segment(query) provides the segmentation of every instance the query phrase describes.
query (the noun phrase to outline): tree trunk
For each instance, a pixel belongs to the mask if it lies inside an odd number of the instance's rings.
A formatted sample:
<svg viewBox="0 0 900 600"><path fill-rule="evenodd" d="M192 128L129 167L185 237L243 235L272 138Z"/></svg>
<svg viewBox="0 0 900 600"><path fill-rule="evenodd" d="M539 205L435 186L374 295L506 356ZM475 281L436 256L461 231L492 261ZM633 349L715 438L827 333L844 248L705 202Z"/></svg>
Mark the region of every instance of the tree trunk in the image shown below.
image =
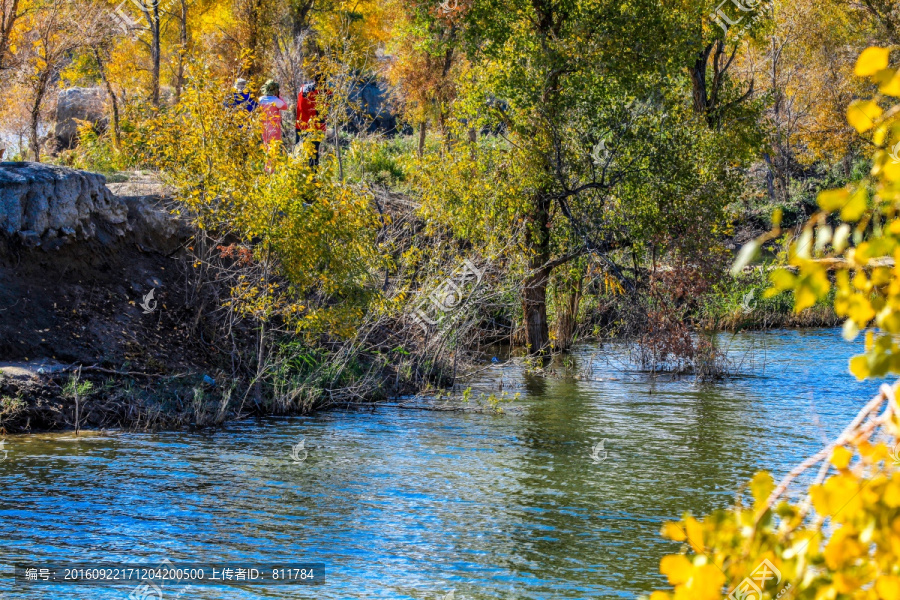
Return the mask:
<svg viewBox="0 0 900 600"><path fill-rule="evenodd" d="M556 350L566 351L570 349L574 340L574 336L580 302L582 295L585 272L584 267L579 260L574 267L575 272L569 272L559 283L560 290L557 296L556 343Z"/></svg>
<svg viewBox="0 0 900 600"><path fill-rule="evenodd" d="M334 128L334 136L335 150L338 163L339 171L339 181L343 182L344 177L343 168L342 156L340 144L339 131L339 126L336 121L333 130Z"/></svg>
<svg viewBox="0 0 900 600"><path fill-rule="evenodd" d="M40 147L38 133L38 124L39 120L36 114L32 113L29 125L29 144L32 154L33 162L40 162Z"/></svg>
<svg viewBox="0 0 900 600"><path fill-rule="evenodd" d="M121 149L120 136L120 128L118 104L116 95L107 77L105 67L100 55L98 48L94 46L93 51L98 67L102 82L103 82L110 98L112 111L112 133L114 145L117 149Z"/></svg>
<svg viewBox="0 0 900 600"><path fill-rule="evenodd" d="M698 55L693 66L689 69L692 86L692 103L695 114L706 116L709 106L709 99L707 85L707 67L709 55L712 49L712 44L708 44Z"/></svg>
<svg viewBox="0 0 900 600"><path fill-rule="evenodd" d="M161 26L159 10L159 0L152 0L153 17L150 21L152 33L151 58L152 60L152 76L151 80L152 94L151 100L153 105L158 107L160 100L160 73L161 45L160 32Z"/></svg>
<svg viewBox="0 0 900 600"><path fill-rule="evenodd" d="M766 181L769 198L772 203L776 202L776 196L774 186L774 174L772 162L770 155L767 153L763 154L767 166Z"/></svg>
<svg viewBox="0 0 900 600"><path fill-rule="evenodd" d="M260 327L260 334L257 357L257 369L254 386L254 399L258 407L261 406L263 399L262 379L264 374L265 354L265 320L261 320Z"/></svg>
<svg viewBox="0 0 900 600"><path fill-rule="evenodd" d="M2 71L5 64L4 60L9 48L12 29L19 15L18 10L19 0L12 0L8 11L3 11L0 15L0 71ZM6 7L5 1L2 6Z"/></svg>
<svg viewBox="0 0 900 600"><path fill-rule="evenodd" d="M422 121L419 126L418 152L418 156L420 160L423 158L424 151L426 138L426 121Z"/></svg>
<svg viewBox="0 0 900 600"><path fill-rule="evenodd" d="M526 245L529 251L529 276L525 279L523 289L523 313L526 342L529 353L534 355L545 354L550 348L546 301L546 295L549 273L546 267L550 257L549 246L549 214L550 202L539 196L534 199L534 211L526 231Z"/></svg>
<svg viewBox="0 0 900 600"><path fill-rule="evenodd" d="M542 270L526 279L523 291L523 309L526 344L530 355L544 355L549 349L549 332L546 305L547 276Z"/></svg>
<svg viewBox="0 0 900 600"><path fill-rule="evenodd" d="M260 73L260 63L257 54L257 47L259 43L260 27L262 4L262 0L249 0L249 7L247 19L248 34L247 43L247 48L250 52L250 61L247 65L247 70L248 78L256 79Z"/></svg>
<svg viewBox="0 0 900 600"><path fill-rule="evenodd" d="M315 1L311 0L297 3L291 3L290 8L290 14L292 25L292 30L294 38L301 36L305 33L309 25L309 14Z"/></svg>
<svg viewBox="0 0 900 600"><path fill-rule="evenodd" d="M38 87L35 91L35 97L31 107L29 125L29 145L32 152L34 162L40 162L40 141L38 133L40 118L40 111L46 87L45 80L45 74L41 73Z"/></svg>
<svg viewBox="0 0 900 600"><path fill-rule="evenodd" d="M175 104L179 103L184 85L185 79L184 73L185 57L188 51L189 37L189 33L187 23L187 5L186 0L181 0L181 12L179 20L180 30L180 47L177 66L175 88Z"/></svg>

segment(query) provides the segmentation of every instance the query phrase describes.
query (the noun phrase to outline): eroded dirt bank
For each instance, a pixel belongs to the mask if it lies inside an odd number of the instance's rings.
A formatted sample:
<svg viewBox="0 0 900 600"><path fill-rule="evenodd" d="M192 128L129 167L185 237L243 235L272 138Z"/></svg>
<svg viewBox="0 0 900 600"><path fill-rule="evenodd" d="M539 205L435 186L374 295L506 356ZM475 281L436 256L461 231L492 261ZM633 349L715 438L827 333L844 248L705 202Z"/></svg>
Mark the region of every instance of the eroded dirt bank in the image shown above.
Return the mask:
<svg viewBox="0 0 900 600"><path fill-rule="evenodd" d="M165 423L197 421L193 409L199 389L204 403L213 400L224 385L221 350L204 341L203 301L190 279L187 248L193 235L189 227L169 217L164 186L139 176L129 183L105 185L102 176L29 163L1 163L0 170L0 427L8 432L76 427L76 416L79 427L142 427Z"/></svg>

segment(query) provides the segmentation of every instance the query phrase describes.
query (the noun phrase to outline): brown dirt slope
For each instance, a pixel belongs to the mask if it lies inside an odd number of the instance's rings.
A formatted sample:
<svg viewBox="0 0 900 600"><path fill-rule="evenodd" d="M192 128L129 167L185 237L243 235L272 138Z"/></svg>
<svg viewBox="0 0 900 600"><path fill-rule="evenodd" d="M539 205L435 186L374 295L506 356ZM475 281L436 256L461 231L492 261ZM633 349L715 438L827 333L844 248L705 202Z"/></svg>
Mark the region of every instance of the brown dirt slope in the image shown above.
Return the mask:
<svg viewBox="0 0 900 600"><path fill-rule="evenodd" d="M123 197L128 207L131 230L116 239L78 241L55 249L30 248L13 238L0 238L0 428L10 431L73 426L70 403L62 389L80 366L82 378L95 380L94 390L105 382L132 380L140 387L169 378L199 379L216 373L216 362L223 354L204 341L200 311L191 300L187 272L191 268L184 247L190 243L190 231L184 226L158 228L159 215L165 215L164 198L149 196ZM81 422L81 426L126 426L143 412L139 408L127 414L98 414L94 422Z"/></svg>

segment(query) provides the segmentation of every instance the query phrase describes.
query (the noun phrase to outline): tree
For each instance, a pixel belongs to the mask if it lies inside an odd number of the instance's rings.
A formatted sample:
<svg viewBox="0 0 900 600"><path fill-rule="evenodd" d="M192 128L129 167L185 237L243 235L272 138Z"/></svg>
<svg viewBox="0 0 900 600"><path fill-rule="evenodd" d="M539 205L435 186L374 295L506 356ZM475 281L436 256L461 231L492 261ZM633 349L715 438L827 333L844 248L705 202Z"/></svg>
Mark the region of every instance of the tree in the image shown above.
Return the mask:
<svg viewBox="0 0 900 600"><path fill-rule="evenodd" d="M147 45L149 49L151 60L150 100L154 106L159 106L160 98L160 69L162 50L161 42L162 22L164 12L160 10L160 0L133 0L142 13L145 20L147 30L150 34L150 42L141 41Z"/></svg>
<svg viewBox="0 0 900 600"><path fill-rule="evenodd" d="M753 499L749 504L738 499L733 508L718 511L701 520L687 515L679 522L664 525L662 535L684 544L682 552L664 557L659 567L675 591L652 593L651 600L719 600L727 582L733 596L747 593L760 598L780 597L789 587L793 598L867 598L885 600L900 597L900 405L896 397L900 385L884 385L834 442L793 469L777 486L769 473L759 472L748 485ZM873 99L856 99L847 110L848 122L874 144L872 177L843 188L822 192L817 199L821 210L809 219L799 237L788 245L789 267L772 272L772 294L791 290L797 312L825 298L833 288L835 313L846 318L843 335L851 340L865 330L865 352L850 359L850 370L859 380L900 373L900 347L895 339L900 330L900 211L900 161L893 160L884 147L900 142L900 104L883 110L884 96L900 98L900 70L889 67L890 49L872 46L861 54L854 71L879 87ZM797 502L789 491L801 475L817 466L818 473ZM780 234L778 228L743 249L734 267L738 269L748 262L761 243ZM834 286L827 274L834 269Z"/></svg>
<svg viewBox="0 0 900 600"><path fill-rule="evenodd" d="M94 22L90 15L98 9L93 4L74 3L67 0L44 0L39 4L23 19L21 44L25 49L22 64L24 84L30 91L29 108L30 114L29 145L34 161L39 162L41 155L39 129L45 102L59 73L66 63L72 51L85 43L77 25L76 16L84 22Z"/></svg>
<svg viewBox="0 0 900 600"><path fill-rule="evenodd" d="M723 190L732 189L738 179L729 165L746 161L753 142L748 126L729 128L729 140L688 113L678 94L691 86L682 67L666 63L664 70L652 57L678 55L684 41L666 36L670 11L654 3L640 3L624 15L617 3L576 2L559 4L539 1L510 4L484 0L471 4L461 28L472 67L453 115L460 127L503 131L508 143L508 158L499 164L508 179L526 196L515 207L526 226L520 249L527 266L521 289L522 316L526 342L534 354L550 350L547 291L553 270L588 252L631 289L635 285L618 264L615 253L657 245L670 252L697 233L698 205L710 208L702 213L700 229L711 232L723 214ZM661 231L665 225L674 230L671 234Z"/></svg>
<svg viewBox="0 0 900 600"><path fill-rule="evenodd" d="M20 0L0 0L0 71L10 68L7 62L10 51L10 42L13 30L21 11Z"/></svg>
<svg viewBox="0 0 900 600"><path fill-rule="evenodd" d="M460 27L464 26L465 8L457 5L451 9L448 4L439 5L433 2L399 3L395 6L395 19L390 51L393 56L388 73L389 80L395 85L395 92L403 107L407 121L418 127L419 139L418 151L420 159L423 155L428 120L436 120L445 140L448 134L448 121L451 105L457 94L457 83L464 78L465 68Z"/></svg>

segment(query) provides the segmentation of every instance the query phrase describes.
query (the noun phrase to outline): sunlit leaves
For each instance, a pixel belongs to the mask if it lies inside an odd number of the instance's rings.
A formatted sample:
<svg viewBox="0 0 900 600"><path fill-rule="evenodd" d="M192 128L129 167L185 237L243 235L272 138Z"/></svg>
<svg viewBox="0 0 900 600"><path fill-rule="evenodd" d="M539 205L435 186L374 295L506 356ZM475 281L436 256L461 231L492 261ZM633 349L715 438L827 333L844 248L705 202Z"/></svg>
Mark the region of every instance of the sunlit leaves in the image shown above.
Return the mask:
<svg viewBox="0 0 900 600"><path fill-rule="evenodd" d="M884 69L888 66L890 50L886 48L874 47L870 47L861 53L857 61L855 68L855 74L858 76L871 76Z"/></svg>
<svg viewBox="0 0 900 600"><path fill-rule="evenodd" d="M370 277L381 261L375 238L379 222L367 195L332 178L333 162L325 159L317 174L309 168L307 156L301 152L286 154L277 143L264 150L257 115L224 107L220 95L221 83L201 75L184 90L186 101L159 113L138 132L147 162L159 168L177 190L178 209L209 235L239 239L241 260L235 265L241 274L235 281L227 307L262 321L277 319L299 331L325 332L340 336L351 336L367 305L380 290Z"/></svg>
<svg viewBox="0 0 900 600"><path fill-rule="evenodd" d="M664 526L665 536L680 542L679 531L700 525L696 536L703 546L691 545L694 555L664 558L665 573L675 592L654 592L652 600L699 597L696 565L716 566L727 575L728 586L720 585L719 598L752 574L764 558L776 567L790 586L790 597L818 599L900 600L900 470L883 444L874 442L871 429L839 442L827 453L820 454L834 474L809 487L809 505L782 497L774 513L766 511L774 483L766 473L759 474L749 483L753 510L746 499L730 510L716 512L700 521L691 517ZM793 291L797 311L829 298L832 288L835 313L846 318L843 333L848 340L865 331L864 353L850 359L849 369L859 380L900 373L900 300L900 192L884 162L884 152L877 149L872 179L844 188L820 193L817 200L822 211L813 216L796 238L788 243L788 265L769 274L773 287L767 294ZM887 131L895 112L883 112L875 101L859 101L847 115L859 132L869 131L877 120ZM865 52L857 64L857 72L877 80L894 75L886 72L889 52L879 48ZM760 598L784 597L784 587L765 587ZM722 584L723 578L710 572L708 585ZM900 427L885 423L892 434L900 434Z"/></svg>
<svg viewBox="0 0 900 600"><path fill-rule="evenodd" d="M847 203L850 195L848 189L843 189L827 190L819 193L817 200L820 207L824 210L830 212L836 211L842 209Z"/></svg>
<svg viewBox="0 0 900 600"><path fill-rule="evenodd" d="M875 101L865 101L857 100L850 104L847 111L847 117L848 121L859 133L863 133L871 129L875 124L877 120L884 112L881 108Z"/></svg>

